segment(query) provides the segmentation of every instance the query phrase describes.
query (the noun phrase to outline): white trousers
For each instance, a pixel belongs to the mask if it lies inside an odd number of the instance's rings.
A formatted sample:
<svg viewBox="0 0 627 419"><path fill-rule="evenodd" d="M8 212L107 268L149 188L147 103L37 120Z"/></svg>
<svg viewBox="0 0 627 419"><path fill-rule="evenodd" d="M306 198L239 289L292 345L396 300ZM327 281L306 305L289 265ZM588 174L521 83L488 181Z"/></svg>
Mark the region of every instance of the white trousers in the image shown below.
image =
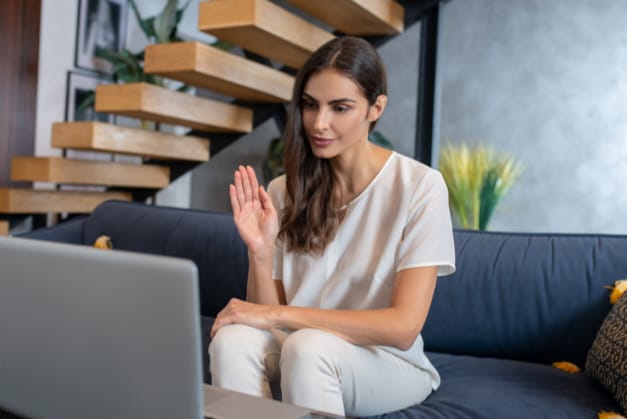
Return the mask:
<svg viewBox="0 0 627 419"><path fill-rule="evenodd" d="M279 383L283 402L337 415L363 416L376 415L401 409L421 402L432 392L430 374L378 347L365 347L352 344L331 333L315 329L302 329L291 333L281 330L266 331L243 325L229 325L220 329L214 337L209 347L212 385L272 399L271 387Z"/></svg>

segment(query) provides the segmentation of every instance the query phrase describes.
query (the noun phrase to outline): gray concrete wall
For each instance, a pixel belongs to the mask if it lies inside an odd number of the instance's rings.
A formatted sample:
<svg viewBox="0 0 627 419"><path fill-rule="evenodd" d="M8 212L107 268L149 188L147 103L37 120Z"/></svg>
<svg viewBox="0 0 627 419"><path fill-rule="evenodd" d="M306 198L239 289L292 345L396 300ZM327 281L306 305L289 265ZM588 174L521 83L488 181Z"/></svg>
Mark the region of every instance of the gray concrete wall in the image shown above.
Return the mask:
<svg viewBox="0 0 627 419"><path fill-rule="evenodd" d="M385 44L379 50L387 67L388 75L388 89L389 103L376 128L394 144L396 150L406 155L414 156L415 138L417 83L420 30L418 22L402 34ZM198 167L192 172L191 207L219 211L231 211L228 195L228 185L232 181L233 173L239 164L251 164L260 175L263 160L270 141L281 133L271 119L253 132L223 150L208 162Z"/></svg>
<svg viewBox="0 0 627 419"><path fill-rule="evenodd" d="M515 155L525 166L525 173L503 201L492 220L490 230L557 232L627 233L627 195L625 187L627 175L627 1L621 0L452 0L443 4L440 20L436 134L441 143L481 142Z"/></svg>

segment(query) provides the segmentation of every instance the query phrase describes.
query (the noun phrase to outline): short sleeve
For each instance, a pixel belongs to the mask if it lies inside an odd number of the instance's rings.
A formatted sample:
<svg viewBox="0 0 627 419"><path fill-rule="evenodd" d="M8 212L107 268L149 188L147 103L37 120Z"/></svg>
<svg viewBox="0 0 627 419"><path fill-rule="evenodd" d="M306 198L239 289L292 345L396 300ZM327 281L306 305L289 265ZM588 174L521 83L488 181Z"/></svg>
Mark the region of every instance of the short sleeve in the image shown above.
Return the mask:
<svg viewBox="0 0 627 419"><path fill-rule="evenodd" d="M447 275L455 272L455 255L452 224L448 201L448 191L442 176L438 171L431 168L420 181L415 189L411 198L409 215L403 233L402 240L398 247L396 257L396 266L397 272L404 269L426 266L438 266L438 275Z"/></svg>
<svg viewBox="0 0 627 419"><path fill-rule="evenodd" d="M268 193L280 219L285 200L285 176L280 177L275 179L268 185ZM275 242L275 246L273 258L272 273L272 279L283 279L283 246L281 241L277 238Z"/></svg>

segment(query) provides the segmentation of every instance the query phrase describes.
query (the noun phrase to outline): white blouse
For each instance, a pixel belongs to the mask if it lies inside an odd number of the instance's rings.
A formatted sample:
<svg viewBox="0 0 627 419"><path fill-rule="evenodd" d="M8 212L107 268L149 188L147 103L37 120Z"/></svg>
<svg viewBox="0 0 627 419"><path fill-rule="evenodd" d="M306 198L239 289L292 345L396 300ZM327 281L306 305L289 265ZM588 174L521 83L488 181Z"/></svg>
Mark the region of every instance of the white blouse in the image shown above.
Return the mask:
<svg viewBox="0 0 627 419"><path fill-rule="evenodd" d="M273 278L282 280L288 305L334 309L377 309L389 306L397 271L410 268L426 266L438 266L438 275L446 275L455 272L455 255L447 188L439 172L413 159L393 152L377 175L361 193L346 205L346 213L333 241L329 244L322 255L317 256L296 252L288 252L277 239L273 267ZM411 348L406 351L384 346L380 347L431 373L434 390L439 386L439 375L424 354L422 339L419 335ZM270 183L268 190L279 215L284 207L286 194L285 177L281 176Z"/></svg>

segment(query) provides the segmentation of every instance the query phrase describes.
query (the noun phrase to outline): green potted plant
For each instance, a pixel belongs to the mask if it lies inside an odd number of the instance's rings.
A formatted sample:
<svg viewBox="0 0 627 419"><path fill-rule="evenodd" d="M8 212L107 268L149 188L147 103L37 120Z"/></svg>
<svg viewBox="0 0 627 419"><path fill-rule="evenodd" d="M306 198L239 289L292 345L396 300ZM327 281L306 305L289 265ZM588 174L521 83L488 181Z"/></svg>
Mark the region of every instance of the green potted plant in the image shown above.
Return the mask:
<svg viewBox="0 0 627 419"><path fill-rule="evenodd" d="M439 168L448 187L451 210L459 226L467 229L486 230L490 220L500 200L522 174L522 166L515 158L508 154L482 145L472 147L465 144L456 145L450 144L443 147L440 153Z"/></svg>
<svg viewBox="0 0 627 419"><path fill-rule="evenodd" d="M178 9L178 0L168 0L160 13L154 16L143 18L140 13L134 0L128 0L138 24L149 43L166 43L183 41L178 35L178 26L191 0L188 0ZM120 51L113 51L101 48L96 48L95 55L112 64L112 80L117 83L123 83L144 82L161 86L165 85L164 78L145 73L143 65L144 61L144 50L133 52L125 48ZM93 105L96 96L94 91L79 104L78 109L85 109ZM231 48L230 44L218 40L212 45L222 49ZM186 91L189 86L183 84L175 90Z"/></svg>

